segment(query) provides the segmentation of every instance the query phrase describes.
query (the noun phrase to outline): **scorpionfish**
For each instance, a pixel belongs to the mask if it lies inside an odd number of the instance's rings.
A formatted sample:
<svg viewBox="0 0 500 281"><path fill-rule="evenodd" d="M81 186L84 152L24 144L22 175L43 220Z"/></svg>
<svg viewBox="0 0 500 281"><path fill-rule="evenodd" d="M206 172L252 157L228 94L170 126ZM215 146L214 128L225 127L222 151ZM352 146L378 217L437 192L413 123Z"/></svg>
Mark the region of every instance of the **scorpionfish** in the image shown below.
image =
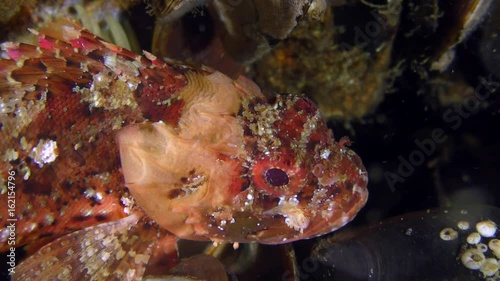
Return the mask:
<svg viewBox="0 0 500 281"><path fill-rule="evenodd" d="M337 142L315 105L304 96L279 94L267 99L253 82L243 77L231 79L215 70L168 63L145 51L142 56L107 42L69 20L59 20L35 31L39 45L8 42L1 44L0 77L0 245L0 250L7 253L17 246L32 249L34 253L14 268L14 280L140 280L151 264L159 263L165 255L175 255L176 238L222 242L253 242L277 244L319 236L336 230L352 220L368 199L367 173L359 157L348 148L349 140L344 137Z"/></svg>

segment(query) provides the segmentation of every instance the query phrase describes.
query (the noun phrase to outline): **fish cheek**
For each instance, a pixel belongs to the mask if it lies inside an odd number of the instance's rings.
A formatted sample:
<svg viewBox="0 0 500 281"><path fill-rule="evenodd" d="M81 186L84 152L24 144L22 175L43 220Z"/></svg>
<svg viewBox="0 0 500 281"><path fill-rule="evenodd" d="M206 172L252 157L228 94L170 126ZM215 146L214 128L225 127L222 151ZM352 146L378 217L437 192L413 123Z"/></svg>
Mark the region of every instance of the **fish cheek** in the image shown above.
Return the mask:
<svg viewBox="0 0 500 281"><path fill-rule="evenodd" d="M165 153L170 150L169 146L175 145L175 135L172 129L167 126L156 126L150 122L145 124L133 125L125 128L118 132L117 137L120 153L122 168L125 180L125 184L129 189L139 206L143 208L146 213L158 221L158 217L167 216L170 218L170 224L180 224L185 218L171 211L169 196L170 189L175 186L176 170L175 155ZM189 232L189 229L183 230Z"/></svg>
<svg viewBox="0 0 500 281"><path fill-rule="evenodd" d="M174 129L163 123L152 123L148 124L135 125L122 129L117 136L125 183L141 208L162 227L182 238L206 241L204 227L208 214L217 206L223 204L227 194L223 192L215 192L232 179L234 167L228 166L224 161L218 161L217 155L197 141L179 137ZM214 184L217 180L220 184Z"/></svg>

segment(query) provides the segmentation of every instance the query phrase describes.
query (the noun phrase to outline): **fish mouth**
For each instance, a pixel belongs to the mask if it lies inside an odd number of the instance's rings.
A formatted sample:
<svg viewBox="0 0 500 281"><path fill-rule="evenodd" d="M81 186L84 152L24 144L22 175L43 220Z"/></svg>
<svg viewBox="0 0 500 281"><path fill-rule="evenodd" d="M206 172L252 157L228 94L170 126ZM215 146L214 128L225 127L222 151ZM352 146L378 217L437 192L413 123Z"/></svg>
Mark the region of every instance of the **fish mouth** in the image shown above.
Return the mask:
<svg viewBox="0 0 500 281"><path fill-rule="evenodd" d="M365 186L360 186L354 184L349 195L343 195L335 197L330 203L323 201L314 206L309 202L300 202L294 197L284 198L280 199L278 205L259 214L249 211L233 213L231 222L228 221L222 228L215 222L210 222L215 226L208 230L206 237L212 240L219 238L231 238L230 242L257 242L263 244L282 244L305 239L309 239L335 231L353 220L361 208L366 204L368 196L368 191Z"/></svg>

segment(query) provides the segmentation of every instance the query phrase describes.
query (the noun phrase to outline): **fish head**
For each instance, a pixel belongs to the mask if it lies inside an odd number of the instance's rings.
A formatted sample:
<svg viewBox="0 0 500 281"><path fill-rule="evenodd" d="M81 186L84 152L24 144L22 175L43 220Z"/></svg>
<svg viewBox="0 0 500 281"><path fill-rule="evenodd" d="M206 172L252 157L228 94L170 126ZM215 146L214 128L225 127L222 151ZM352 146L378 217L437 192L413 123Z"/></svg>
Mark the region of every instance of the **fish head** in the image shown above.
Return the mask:
<svg viewBox="0 0 500 281"><path fill-rule="evenodd" d="M245 203L253 206L253 210L260 210L256 215L260 220L258 230L252 235L262 243L283 243L317 236L336 230L351 221L367 200L367 173L358 155L347 147L350 143L346 136L337 142L318 109L312 101L303 96L284 94L279 94L266 103L250 105L248 111L245 126L248 153L252 158L249 171L251 187L247 193Z"/></svg>
<svg viewBox="0 0 500 281"><path fill-rule="evenodd" d="M117 137L125 182L138 205L161 226L181 238L185 239L236 242L258 242L266 244L276 244L314 237L336 230L351 220L367 201L367 173L359 157L346 146L350 143L346 137L337 142L315 105L304 96L280 94L269 100L264 97L256 85L242 77L235 81L217 72L209 75L189 75L187 86L178 96L183 105L179 110L180 116L175 123L160 122L137 124L126 127L119 132Z"/></svg>

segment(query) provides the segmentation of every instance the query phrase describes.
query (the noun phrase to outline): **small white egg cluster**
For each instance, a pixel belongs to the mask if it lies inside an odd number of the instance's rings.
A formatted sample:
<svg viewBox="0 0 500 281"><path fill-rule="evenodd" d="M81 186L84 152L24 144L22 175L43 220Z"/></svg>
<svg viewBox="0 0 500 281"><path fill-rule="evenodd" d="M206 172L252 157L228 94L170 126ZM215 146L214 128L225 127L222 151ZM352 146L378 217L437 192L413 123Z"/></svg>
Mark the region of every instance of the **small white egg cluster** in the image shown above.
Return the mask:
<svg viewBox="0 0 500 281"><path fill-rule="evenodd" d="M466 239L467 243L464 248L465 250L460 253L460 259L463 265L469 269L474 270L479 270L482 274L483 278L488 281L500 280L500 273L499 269L500 265L500 240L495 237L497 230L497 226L492 220L485 220L477 223L475 229L476 231L469 234ZM445 228L441 230L440 235L441 239L445 241L449 241L457 239L459 235L457 231L452 228ZM460 221L456 224L458 229L464 231L469 230L470 226L469 222L464 221Z"/></svg>

